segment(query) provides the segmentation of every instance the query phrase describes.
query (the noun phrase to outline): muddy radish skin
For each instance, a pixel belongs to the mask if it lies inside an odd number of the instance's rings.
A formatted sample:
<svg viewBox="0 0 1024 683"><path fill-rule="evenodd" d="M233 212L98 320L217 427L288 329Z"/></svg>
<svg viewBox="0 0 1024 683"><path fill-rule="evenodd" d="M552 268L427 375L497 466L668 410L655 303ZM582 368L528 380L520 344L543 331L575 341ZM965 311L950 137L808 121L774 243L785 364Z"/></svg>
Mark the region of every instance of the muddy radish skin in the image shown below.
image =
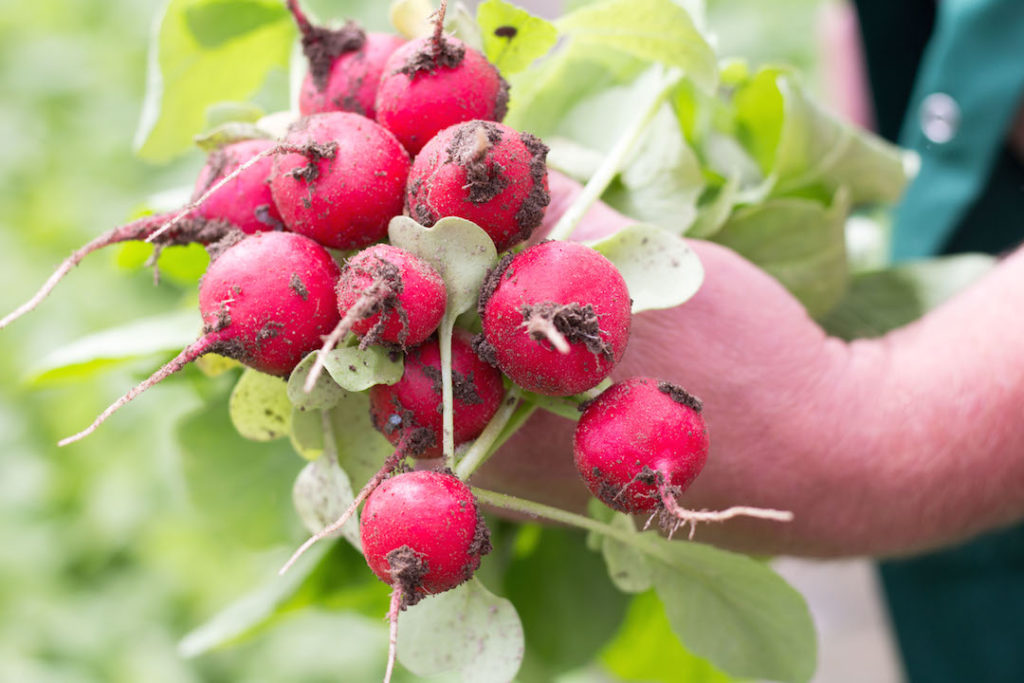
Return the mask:
<svg viewBox="0 0 1024 683"><path fill-rule="evenodd" d="M425 595L447 591L468 580L479 566L482 556L491 550L489 534L469 487L451 474L432 471L415 471L398 474L382 482L367 499L360 520L360 532L363 549L368 565L381 580L401 590L404 606L414 604Z"/></svg>
<svg viewBox="0 0 1024 683"><path fill-rule="evenodd" d="M390 219L402 213L405 186L410 163L408 155L392 134L371 120L357 114L342 112L330 112L305 117L293 125L283 144L308 150L307 154L293 153L276 155L270 184L274 200L288 229L308 237L327 247L339 249L358 249L384 239Z"/></svg>
<svg viewBox="0 0 1024 683"><path fill-rule="evenodd" d="M377 384L370 389L371 417L374 426L393 444L403 444L407 455L420 458L436 458L442 455L441 369L440 350L435 337L406 354L403 377L393 385ZM470 334L457 330L452 339L452 360L454 403L454 442L456 446L476 438L497 411L504 394L504 387L500 372L479 358L472 348Z"/></svg>
<svg viewBox="0 0 1024 683"><path fill-rule="evenodd" d="M507 112L508 86L495 67L479 52L452 37L436 35L410 41L394 52L385 64L375 103L377 121L393 132L410 153L415 156L430 139L442 130L454 124L475 119L501 121Z"/></svg>
<svg viewBox="0 0 1024 683"><path fill-rule="evenodd" d="M376 94L387 58L406 42L399 36L381 33L365 33L358 47L341 53L332 59L328 59L324 66L312 61L310 69L302 84L299 97L299 111L304 115L329 111L348 111L374 119ZM353 26L347 24L348 30L363 33Z"/></svg>
<svg viewBox="0 0 1024 683"><path fill-rule="evenodd" d="M709 446L708 432L701 413L701 402L677 386L651 378L635 377L615 384L590 403L583 412L574 434L574 456L577 469L592 493L610 507L628 513L654 512L663 506L658 479L678 494L686 490L706 464Z"/></svg>
<svg viewBox="0 0 1024 683"><path fill-rule="evenodd" d="M610 373L624 353L630 330L631 303L625 281L611 262L593 249L575 242L549 241L530 247L514 257L506 255L490 275L481 294L479 309L483 323L483 336L477 340L476 347L481 356L494 364L515 383L530 391L547 395L565 396L582 392L595 386Z"/></svg>
<svg viewBox="0 0 1024 683"><path fill-rule="evenodd" d="M407 186L406 205L409 215L423 225L432 226L440 217L457 216L475 222L487 232L500 252L526 240L543 220L544 210L550 201L547 180L546 156L549 149L535 136L517 131L503 124L477 120L454 125L435 135L414 159Z"/></svg>
<svg viewBox="0 0 1024 683"><path fill-rule="evenodd" d="M229 175L250 159L262 153L268 153L266 157L260 159L213 193L193 211L195 216L208 221L226 221L246 234L283 229L284 225L272 197L269 183L273 165L273 161L268 151L276 145L273 140L253 139L229 144L219 148L211 153L196 182L193 199L197 199L211 189L215 183Z"/></svg>

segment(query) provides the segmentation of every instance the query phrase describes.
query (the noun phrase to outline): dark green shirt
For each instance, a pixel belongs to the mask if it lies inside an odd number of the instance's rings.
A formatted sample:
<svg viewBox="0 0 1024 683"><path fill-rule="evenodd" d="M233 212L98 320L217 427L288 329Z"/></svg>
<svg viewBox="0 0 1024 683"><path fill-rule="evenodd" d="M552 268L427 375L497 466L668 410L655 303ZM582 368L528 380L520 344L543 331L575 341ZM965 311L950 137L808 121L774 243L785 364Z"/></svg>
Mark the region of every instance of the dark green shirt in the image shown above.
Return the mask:
<svg viewBox="0 0 1024 683"><path fill-rule="evenodd" d="M1007 148L1006 139L1014 114L1024 98L1024 0L857 0L879 130L884 136L920 153L922 168L897 210L892 253L896 260L967 251L1003 252L1024 240L1024 167ZM881 573L907 674L911 683L1024 682L1024 525L985 536L958 547L910 559L882 563Z"/></svg>

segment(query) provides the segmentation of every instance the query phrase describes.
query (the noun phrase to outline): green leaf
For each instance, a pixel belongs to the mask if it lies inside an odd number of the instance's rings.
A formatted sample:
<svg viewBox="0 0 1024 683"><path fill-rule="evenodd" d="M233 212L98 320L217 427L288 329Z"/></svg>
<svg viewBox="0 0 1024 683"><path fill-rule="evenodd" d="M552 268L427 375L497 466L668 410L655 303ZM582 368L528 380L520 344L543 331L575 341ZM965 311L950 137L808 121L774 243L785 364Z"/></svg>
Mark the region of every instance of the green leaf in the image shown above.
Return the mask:
<svg viewBox="0 0 1024 683"><path fill-rule="evenodd" d="M826 111L808 96L796 77L778 68L764 68L739 89L735 97L736 116L742 138L768 177L774 195L789 194L820 186L828 196L841 187L847 187L851 203L892 202L899 198L908 180L902 151L869 132L841 121Z"/></svg>
<svg viewBox="0 0 1024 683"><path fill-rule="evenodd" d="M621 629L614 639L602 653L601 661L613 674L624 680L675 683L682 681L689 683L728 683L734 679L717 670L709 662L694 655L686 650L673 633L662 604L654 591L649 591L635 597L631 603Z"/></svg>
<svg viewBox="0 0 1024 683"><path fill-rule="evenodd" d="M479 25L464 3L457 0L454 7L450 6L446 15L445 30L464 42L468 46L483 53L483 42Z"/></svg>
<svg viewBox="0 0 1024 683"><path fill-rule="evenodd" d="M707 92L712 92L717 82L717 58L685 9L669 0L609 0L576 10L558 20L555 26L562 32L568 34L572 40L621 51L642 59L682 69L693 82Z"/></svg>
<svg viewBox="0 0 1024 683"><path fill-rule="evenodd" d="M343 389L353 392L363 391L377 384L393 384L402 378L404 365L402 355L378 346L369 346L363 350L357 347L345 347L336 349L328 353L323 365L333 380Z"/></svg>
<svg viewBox="0 0 1024 683"><path fill-rule="evenodd" d="M612 262L624 277L632 300L632 313L645 310L669 308L682 304L695 294L703 281L704 273L703 268L696 254L683 239L662 228L649 225L631 225L599 241L588 244Z"/></svg>
<svg viewBox="0 0 1024 683"><path fill-rule="evenodd" d="M488 591L475 577L455 589L426 598L416 605L401 613L399 621L398 660L417 676L430 676L449 671L460 672L462 680L484 683L502 683L513 680L523 657L523 627L511 602Z"/></svg>
<svg viewBox="0 0 1024 683"><path fill-rule="evenodd" d="M605 535L601 540L600 548L605 560L609 576L618 589L626 593L640 593L650 589L653 582L651 567L646 555L640 552L635 548ZM613 526L634 533L635 527L632 518L622 513L615 513L609 523Z"/></svg>
<svg viewBox="0 0 1024 683"><path fill-rule="evenodd" d="M339 465L346 473L355 487L360 487L381 468L385 459L395 450L385 437L373 428L369 416L369 398L366 392L360 393L347 393L329 413L335 447Z"/></svg>
<svg viewBox="0 0 1024 683"><path fill-rule="evenodd" d="M227 100L246 100L258 90L270 70L276 67L286 70L296 32L283 3L272 0L171 0L157 26L150 50L147 91L135 143L139 156L151 161L167 161L188 149L193 135L203 130L206 110L212 104Z"/></svg>
<svg viewBox="0 0 1024 683"><path fill-rule="evenodd" d="M513 559L506 574L505 593L516 607L522 620L526 639L528 660L533 660L532 668L546 669L552 675L589 663L616 631L626 608L627 598L609 582L601 557L587 549L584 534L562 529L542 528L535 543L522 554Z"/></svg>
<svg viewBox="0 0 1024 683"><path fill-rule="evenodd" d="M197 146L205 152L210 153L226 145L242 141L254 139L272 139L273 136L252 123L232 121L220 124L204 133L195 137L194 141Z"/></svg>
<svg viewBox="0 0 1024 683"><path fill-rule="evenodd" d="M250 102L223 101L210 105L205 112L206 117L207 129L212 129L227 123L249 123L254 124L267 114L263 108Z"/></svg>
<svg viewBox="0 0 1024 683"><path fill-rule="evenodd" d="M323 455L325 450L325 444L323 415L321 411L316 409L304 410L293 406L291 421L290 442L296 453L306 460L315 461Z"/></svg>
<svg viewBox="0 0 1024 683"><path fill-rule="evenodd" d="M285 442L262 443L242 440L232 427L228 413L226 395L218 393L200 409L182 419L176 427L176 440L182 450L182 464L190 498L212 535L224 535L254 547L278 544L294 529L295 517L291 501L291 484L299 467Z"/></svg>
<svg viewBox="0 0 1024 683"><path fill-rule="evenodd" d="M497 254L492 240L480 227L470 221L455 217L444 217L431 228L427 228L404 216L392 218L389 228L389 237L392 244L405 249L424 259L434 267L444 280L447 290L446 316L453 317L475 306L483 282L489 270L497 261Z"/></svg>
<svg viewBox="0 0 1024 683"><path fill-rule="evenodd" d="M339 518L355 499L351 481L333 457L324 456L306 465L300 472L294 483L292 493L295 510L309 533L317 533ZM356 549L361 549L358 515L354 514L335 536L344 536Z"/></svg>
<svg viewBox="0 0 1024 683"><path fill-rule="evenodd" d="M532 15L527 11L502 0L486 0L477 7L477 20L482 33L484 55L504 74L516 73L526 69L537 59L548 53L558 40L558 31L550 22Z"/></svg>
<svg viewBox="0 0 1024 683"><path fill-rule="evenodd" d="M287 396L294 407L300 410L308 410L312 411L332 408L346 393L331 377L325 370L321 370L313 389L307 393L304 388L308 374L315 362L317 353L312 351L294 368L288 380L287 387Z"/></svg>
<svg viewBox="0 0 1024 683"><path fill-rule="evenodd" d="M781 282L807 309L811 316L822 315L835 305L845 293L848 279L844 227L849 207L847 193L841 187L829 207L814 200L798 198L773 199L737 210L723 227L713 236L713 240L730 248L765 270Z"/></svg>
<svg viewBox="0 0 1024 683"><path fill-rule="evenodd" d="M77 380L132 360L164 353L179 353L181 349L195 341L202 324L198 311L192 310L145 318L130 324L109 329L84 337L44 355L27 373L26 381L37 383Z"/></svg>
<svg viewBox="0 0 1024 683"><path fill-rule="evenodd" d="M186 658L192 658L241 639L271 619L309 577L326 556L331 547L329 540L315 546L305 553L283 577L276 576L260 587L236 601L207 621L184 636L178 645L179 654Z"/></svg>
<svg viewBox="0 0 1024 683"><path fill-rule="evenodd" d="M650 552L653 582L673 630L688 649L731 675L796 683L810 680L816 666L816 636L814 626L804 599L766 564L746 556L691 542L671 542L651 532L643 535Z"/></svg>
<svg viewBox="0 0 1024 683"><path fill-rule="evenodd" d="M231 394L229 401L229 410L232 423L239 434L245 438L255 441L271 441L288 435L291 428L292 407L288 398L286 382L279 378L246 368Z"/></svg>
<svg viewBox="0 0 1024 683"><path fill-rule="evenodd" d="M897 266L892 268L858 273L852 279L846 295L839 304L819 321L830 334L846 339L877 337L913 321L959 292L988 272L996 262L992 256L979 254L964 254Z"/></svg>

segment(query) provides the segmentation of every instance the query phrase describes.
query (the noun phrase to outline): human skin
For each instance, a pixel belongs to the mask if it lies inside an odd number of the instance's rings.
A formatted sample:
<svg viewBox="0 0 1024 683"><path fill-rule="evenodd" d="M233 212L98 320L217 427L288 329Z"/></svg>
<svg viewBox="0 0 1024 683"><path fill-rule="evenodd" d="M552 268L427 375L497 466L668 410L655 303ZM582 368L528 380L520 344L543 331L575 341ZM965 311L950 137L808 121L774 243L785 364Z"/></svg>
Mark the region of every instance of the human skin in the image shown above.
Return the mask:
<svg viewBox="0 0 1024 683"><path fill-rule="evenodd" d="M916 322L878 339L846 342L827 336L777 281L730 250L708 242L690 240L707 271L703 286L689 302L669 310L644 312L635 316L629 345L612 379L646 374L679 384L703 400L711 444L707 467L680 500L686 507L716 509L744 505L793 511L792 523L739 519L699 526L695 539L750 553L827 557L907 554L954 542L1024 518L1024 372L1024 355L1018 347L1024 332L1024 250L1013 253L975 285ZM572 466L572 421L539 411L474 478L473 483L546 503L583 511L589 495ZM592 239L631 222L601 204L589 212L573 239ZM552 174L552 199L541 234L564 212L580 189L574 182Z"/></svg>

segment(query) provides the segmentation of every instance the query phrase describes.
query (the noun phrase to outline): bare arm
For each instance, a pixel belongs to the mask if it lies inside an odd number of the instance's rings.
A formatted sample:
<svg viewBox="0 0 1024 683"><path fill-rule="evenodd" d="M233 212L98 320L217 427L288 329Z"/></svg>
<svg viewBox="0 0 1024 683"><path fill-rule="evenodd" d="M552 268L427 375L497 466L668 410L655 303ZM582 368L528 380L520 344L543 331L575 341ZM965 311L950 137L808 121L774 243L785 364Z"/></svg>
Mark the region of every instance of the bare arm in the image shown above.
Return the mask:
<svg viewBox="0 0 1024 683"><path fill-rule="evenodd" d="M679 308L637 315L626 356L614 376L652 375L679 383L703 399L713 446L707 467L681 502L691 507L721 508L736 504L793 510L797 518L789 525L742 519L698 529L697 538L752 552L823 556L900 554L951 542L1024 517L1024 381L1024 253L1015 253L979 284L918 322L880 339L849 344L827 337L787 292L767 275L727 249L694 240L707 271L706 282L694 299ZM481 483L503 482L503 488L526 497L581 507L588 497L571 466L571 423L546 414L536 416L481 473ZM609 230L625 219L600 206L584 225L591 235ZM556 216L575 190L560 180L554 184Z"/></svg>

